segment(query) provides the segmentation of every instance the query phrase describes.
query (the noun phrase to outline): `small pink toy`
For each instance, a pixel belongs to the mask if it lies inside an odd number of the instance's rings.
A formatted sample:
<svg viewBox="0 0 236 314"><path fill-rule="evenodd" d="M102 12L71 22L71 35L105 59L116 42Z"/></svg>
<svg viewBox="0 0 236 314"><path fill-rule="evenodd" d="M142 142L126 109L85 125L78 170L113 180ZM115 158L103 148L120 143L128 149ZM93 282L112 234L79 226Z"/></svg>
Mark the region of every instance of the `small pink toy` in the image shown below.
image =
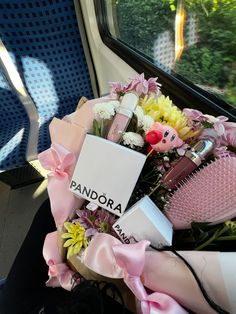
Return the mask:
<svg viewBox="0 0 236 314"><path fill-rule="evenodd" d="M183 143L183 142L179 137L177 131L173 128L167 125L163 125L159 122L155 122L147 133L145 138L147 142L151 145L154 150L160 152L165 152L177 147L180 147Z"/></svg>

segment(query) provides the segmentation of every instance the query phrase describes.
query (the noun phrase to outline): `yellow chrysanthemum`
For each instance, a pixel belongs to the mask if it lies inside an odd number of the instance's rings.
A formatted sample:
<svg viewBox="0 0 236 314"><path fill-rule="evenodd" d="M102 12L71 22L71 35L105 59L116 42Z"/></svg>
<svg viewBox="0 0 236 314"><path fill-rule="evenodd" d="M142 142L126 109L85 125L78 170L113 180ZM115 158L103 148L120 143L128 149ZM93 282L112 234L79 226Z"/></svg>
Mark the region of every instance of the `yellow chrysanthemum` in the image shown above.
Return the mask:
<svg viewBox="0 0 236 314"><path fill-rule="evenodd" d="M88 246L88 242L86 237L85 234L86 231L78 222L74 223L68 222L64 222L64 226L68 232L67 232L61 235L63 239L67 239L63 246L68 248L67 251L67 258L78 253L79 253L82 248L86 248Z"/></svg>
<svg viewBox="0 0 236 314"><path fill-rule="evenodd" d="M187 124L187 118L183 112L177 108L168 97L162 95L161 97L155 98L151 96L145 96L145 98L140 100L140 105L143 109L145 114L150 116L157 122L168 125L174 128L178 132L179 136L182 140L185 140L196 135Z"/></svg>

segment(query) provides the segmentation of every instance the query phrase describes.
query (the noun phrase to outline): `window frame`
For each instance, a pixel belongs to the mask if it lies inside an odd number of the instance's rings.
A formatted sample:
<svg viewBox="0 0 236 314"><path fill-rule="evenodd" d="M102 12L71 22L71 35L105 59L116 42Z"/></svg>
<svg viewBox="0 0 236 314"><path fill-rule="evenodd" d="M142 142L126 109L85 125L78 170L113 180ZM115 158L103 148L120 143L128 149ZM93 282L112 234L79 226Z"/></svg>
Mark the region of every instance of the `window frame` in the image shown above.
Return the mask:
<svg viewBox="0 0 236 314"><path fill-rule="evenodd" d="M161 89L164 94L170 97L173 102L181 109L185 107L193 108L215 116L223 115L229 118L229 121L236 122L236 109L224 101L198 87L186 79L185 79L177 74L173 76L160 69L160 68L153 64L149 58L122 41L113 37L109 31L108 24L106 17L106 6L104 0L93 0L97 19L98 27L102 41L108 47L134 69L139 73L145 72L146 78L158 76L158 80L162 85Z"/></svg>

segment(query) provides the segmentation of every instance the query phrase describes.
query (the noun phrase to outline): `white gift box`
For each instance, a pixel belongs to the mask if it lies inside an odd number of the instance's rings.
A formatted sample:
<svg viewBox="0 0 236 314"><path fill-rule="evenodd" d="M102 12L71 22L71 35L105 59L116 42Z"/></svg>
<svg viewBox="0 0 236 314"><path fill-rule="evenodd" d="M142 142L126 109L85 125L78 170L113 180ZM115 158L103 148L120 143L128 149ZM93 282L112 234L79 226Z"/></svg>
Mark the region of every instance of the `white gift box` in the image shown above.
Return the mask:
<svg viewBox="0 0 236 314"><path fill-rule="evenodd" d="M165 246L172 246L173 226L167 218L158 208L152 201L148 196L146 196L133 205L123 216L119 218L113 226L114 231L118 234L121 240L125 243L133 243L136 241L145 240L149 240L153 246L159 248Z"/></svg>
<svg viewBox="0 0 236 314"><path fill-rule="evenodd" d="M99 137L87 134L80 153L70 185L70 190L77 195L86 199L111 212L116 215L121 216L125 210L133 190L146 160L146 156L133 150Z"/></svg>

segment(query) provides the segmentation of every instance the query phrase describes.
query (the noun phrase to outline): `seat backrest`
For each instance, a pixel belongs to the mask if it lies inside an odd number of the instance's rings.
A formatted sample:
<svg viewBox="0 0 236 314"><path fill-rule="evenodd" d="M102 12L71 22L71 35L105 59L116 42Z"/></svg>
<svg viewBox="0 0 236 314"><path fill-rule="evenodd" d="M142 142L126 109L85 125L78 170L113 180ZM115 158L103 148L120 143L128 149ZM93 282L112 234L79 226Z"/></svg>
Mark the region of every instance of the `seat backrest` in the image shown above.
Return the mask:
<svg viewBox="0 0 236 314"><path fill-rule="evenodd" d="M65 115L75 110L76 105L80 97L84 95L88 98L92 98L93 96L89 73L78 27L73 0L40 0L36 1L24 0L9 0L0 2L0 35L3 42L8 51L14 55L15 60L18 70L26 88L37 108L39 115L39 132L38 153L49 147L50 143L48 131L48 125L54 116L61 118Z"/></svg>
<svg viewBox="0 0 236 314"><path fill-rule="evenodd" d="M0 171L18 167L25 165L25 156L27 148L28 138L30 125L28 116L22 104L9 84L3 73L0 68Z"/></svg>

